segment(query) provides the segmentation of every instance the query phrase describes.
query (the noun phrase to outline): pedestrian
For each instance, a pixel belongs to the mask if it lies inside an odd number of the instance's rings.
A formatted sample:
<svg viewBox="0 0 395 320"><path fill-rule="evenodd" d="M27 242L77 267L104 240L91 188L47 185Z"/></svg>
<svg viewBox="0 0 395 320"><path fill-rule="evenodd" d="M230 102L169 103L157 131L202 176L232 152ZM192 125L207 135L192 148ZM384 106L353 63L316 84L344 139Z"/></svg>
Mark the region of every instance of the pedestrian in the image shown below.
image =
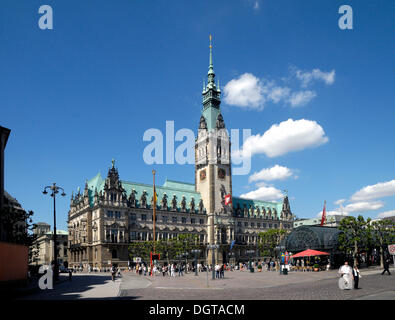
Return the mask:
<svg viewBox="0 0 395 320"><path fill-rule="evenodd" d="M121 277L121 270L119 267L117 270L117 276L120 277Z"/></svg>
<svg viewBox="0 0 395 320"><path fill-rule="evenodd" d="M347 261L345 261L344 265L340 267L338 272L340 275L339 284L339 288L343 290L347 290L352 289L352 280L353 282L352 275L353 271L351 267L349 266Z"/></svg>
<svg viewBox="0 0 395 320"><path fill-rule="evenodd" d="M72 281L72 271L70 268L68 271L69 277L69 281Z"/></svg>
<svg viewBox="0 0 395 320"><path fill-rule="evenodd" d="M112 281L115 281L116 271L114 264L111 268L111 271Z"/></svg>
<svg viewBox="0 0 395 320"><path fill-rule="evenodd" d="M215 266L216 279L217 278L219 278L220 274L219 275L220 271L220 267L217 263Z"/></svg>
<svg viewBox="0 0 395 320"><path fill-rule="evenodd" d="M220 270L220 278L224 278L224 275L225 265L221 265Z"/></svg>
<svg viewBox="0 0 395 320"><path fill-rule="evenodd" d="M390 260L388 257L384 262L384 269L382 273L381 274L381 275L385 275L383 274L387 271L389 276L390 275L391 275L390 271L389 270Z"/></svg>
<svg viewBox="0 0 395 320"><path fill-rule="evenodd" d="M358 288L359 280L361 277L360 272L357 267L357 265L355 265L353 269L353 273L354 285L354 289L360 289Z"/></svg>
<svg viewBox="0 0 395 320"><path fill-rule="evenodd" d="M171 266L171 277L175 277L175 266L173 263Z"/></svg>

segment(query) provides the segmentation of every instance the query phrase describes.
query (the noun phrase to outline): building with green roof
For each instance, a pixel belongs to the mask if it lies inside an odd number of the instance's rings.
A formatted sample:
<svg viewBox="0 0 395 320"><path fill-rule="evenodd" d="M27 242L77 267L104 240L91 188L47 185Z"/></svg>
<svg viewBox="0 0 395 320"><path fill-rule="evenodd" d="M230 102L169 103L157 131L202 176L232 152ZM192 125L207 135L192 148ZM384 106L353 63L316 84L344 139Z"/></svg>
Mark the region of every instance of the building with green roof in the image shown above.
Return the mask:
<svg viewBox="0 0 395 320"><path fill-rule="evenodd" d="M248 260L246 250L257 246L258 233L273 228L291 229L293 217L287 196L280 202L271 202L233 197L232 192L231 152L229 136L225 128L225 123L220 109L221 95L219 84L215 84L215 75L213 65L211 38L210 41L209 69L202 93L202 108L195 146L195 183L190 183L168 180L161 186L155 186L157 200L154 205L154 186L120 179L114 159L106 177L102 177L100 173L86 182L83 192L78 191L71 199L68 224L69 236L70 264L78 266L82 264L94 267L104 267L114 264L126 267L130 262L128 248L131 242L153 240L154 236L153 208L156 212L155 240L170 240L176 238L181 234L195 234L202 246L209 244L218 246L207 254L203 249L198 262L211 263L213 258L218 262L235 262Z"/></svg>

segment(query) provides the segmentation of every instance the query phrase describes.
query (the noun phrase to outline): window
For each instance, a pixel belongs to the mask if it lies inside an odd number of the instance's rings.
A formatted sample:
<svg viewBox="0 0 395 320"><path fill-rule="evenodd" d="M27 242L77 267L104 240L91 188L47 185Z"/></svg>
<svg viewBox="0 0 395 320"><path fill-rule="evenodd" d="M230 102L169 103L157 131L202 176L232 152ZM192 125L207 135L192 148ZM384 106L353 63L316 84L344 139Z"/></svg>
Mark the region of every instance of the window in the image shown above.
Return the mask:
<svg viewBox="0 0 395 320"><path fill-rule="evenodd" d="M248 222L244 222L244 226L247 227L248 227Z"/></svg>
<svg viewBox="0 0 395 320"><path fill-rule="evenodd" d="M137 232L133 231L131 232L130 233L130 240L137 240Z"/></svg>
<svg viewBox="0 0 395 320"><path fill-rule="evenodd" d="M172 221L173 223L177 223L177 219L178 221L177 217L172 217Z"/></svg>
<svg viewBox="0 0 395 320"><path fill-rule="evenodd" d="M191 224L195 224L196 223L196 219L195 218L191 218Z"/></svg>
<svg viewBox="0 0 395 320"><path fill-rule="evenodd" d="M151 218L152 222L154 220L153 216L152 214ZM157 216L155 214L155 221L157 221Z"/></svg>
<svg viewBox="0 0 395 320"><path fill-rule="evenodd" d="M252 221L251 223L251 227L254 227L255 225Z"/></svg>
<svg viewBox="0 0 395 320"><path fill-rule="evenodd" d="M269 228L272 228L272 224L269 224Z"/></svg>
<svg viewBox="0 0 395 320"><path fill-rule="evenodd" d="M117 255L117 251L118 250L114 249L112 251L112 258L117 258L118 256Z"/></svg>
<svg viewBox="0 0 395 320"><path fill-rule="evenodd" d="M182 217L182 223L186 223L186 217Z"/></svg>
<svg viewBox="0 0 395 320"><path fill-rule="evenodd" d="M257 227L260 228L261 224L259 223L257 223Z"/></svg>
<svg viewBox="0 0 395 320"><path fill-rule="evenodd" d="M166 216L162 216L162 219L163 223L167 223L168 221L168 217Z"/></svg>
<svg viewBox="0 0 395 320"><path fill-rule="evenodd" d="M146 221L147 219L147 218L146 214L141 214L141 220Z"/></svg>
<svg viewBox="0 0 395 320"><path fill-rule="evenodd" d="M203 225L204 223L204 219L200 219L199 221L200 225Z"/></svg>
<svg viewBox="0 0 395 320"><path fill-rule="evenodd" d="M237 224L238 227L241 227L242 225L243 224L239 221Z"/></svg>
<svg viewBox="0 0 395 320"><path fill-rule="evenodd" d="M115 211L114 214L115 214L115 218L121 218L121 212L117 211Z"/></svg>
<svg viewBox="0 0 395 320"><path fill-rule="evenodd" d="M266 228L266 223L263 223L263 228Z"/></svg>
<svg viewBox="0 0 395 320"><path fill-rule="evenodd" d="M274 224L274 228L277 228L278 225L276 224Z"/></svg>
<svg viewBox="0 0 395 320"><path fill-rule="evenodd" d="M107 217L112 218L113 218L113 211L107 211Z"/></svg>

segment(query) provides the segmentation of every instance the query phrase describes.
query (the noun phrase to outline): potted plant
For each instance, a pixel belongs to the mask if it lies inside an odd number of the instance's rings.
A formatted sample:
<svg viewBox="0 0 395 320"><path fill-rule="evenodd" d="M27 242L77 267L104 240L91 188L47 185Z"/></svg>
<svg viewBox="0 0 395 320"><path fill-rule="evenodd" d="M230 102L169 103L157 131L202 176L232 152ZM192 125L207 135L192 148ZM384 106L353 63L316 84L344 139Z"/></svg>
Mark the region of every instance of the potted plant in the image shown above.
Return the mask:
<svg viewBox="0 0 395 320"><path fill-rule="evenodd" d="M258 272L261 272L262 270L262 265L260 264L257 266Z"/></svg>
<svg viewBox="0 0 395 320"><path fill-rule="evenodd" d="M313 265L314 272L315 271L319 271L319 266L317 263Z"/></svg>

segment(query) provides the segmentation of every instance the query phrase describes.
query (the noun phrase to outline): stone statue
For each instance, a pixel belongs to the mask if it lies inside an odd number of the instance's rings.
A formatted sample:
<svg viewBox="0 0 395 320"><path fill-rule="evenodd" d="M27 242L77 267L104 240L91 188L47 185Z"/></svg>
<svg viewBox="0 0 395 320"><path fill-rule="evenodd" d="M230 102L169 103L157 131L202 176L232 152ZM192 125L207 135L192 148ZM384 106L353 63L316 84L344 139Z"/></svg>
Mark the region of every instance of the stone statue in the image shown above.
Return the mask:
<svg viewBox="0 0 395 320"><path fill-rule="evenodd" d="M181 211L186 212L186 200L184 195L181 202Z"/></svg>
<svg viewBox="0 0 395 320"><path fill-rule="evenodd" d="M147 207L147 200L146 196L147 194L145 190L144 190L142 195L140 199L140 207L145 208Z"/></svg>
<svg viewBox="0 0 395 320"><path fill-rule="evenodd" d="M177 204L176 195L173 195L172 204L172 211L177 211Z"/></svg>
<svg viewBox="0 0 395 320"><path fill-rule="evenodd" d="M191 213L195 213L195 204L193 196L190 203L190 211Z"/></svg>
<svg viewBox="0 0 395 320"><path fill-rule="evenodd" d="M199 213L203 213L204 206L203 201L204 200L200 199L199 206Z"/></svg>

